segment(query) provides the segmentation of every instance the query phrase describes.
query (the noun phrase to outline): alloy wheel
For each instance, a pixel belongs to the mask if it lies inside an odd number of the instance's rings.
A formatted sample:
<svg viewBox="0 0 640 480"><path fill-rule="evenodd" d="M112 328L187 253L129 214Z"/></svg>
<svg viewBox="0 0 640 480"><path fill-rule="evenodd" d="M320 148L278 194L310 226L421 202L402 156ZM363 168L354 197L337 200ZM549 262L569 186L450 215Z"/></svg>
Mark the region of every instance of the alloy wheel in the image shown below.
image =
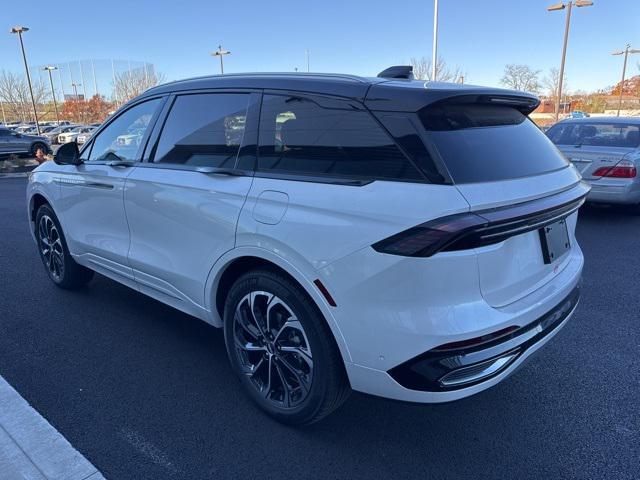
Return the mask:
<svg viewBox="0 0 640 480"><path fill-rule="evenodd" d="M290 307L279 297L264 291L252 291L241 299L236 308L234 315L233 329L234 345L240 361L242 372L261 396L276 407L288 409L300 405L309 394L313 377L313 359L309 341L302 325Z"/></svg>
<svg viewBox="0 0 640 480"><path fill-rule="evenodd" d="M40 243L41 254L46 267L47 267L51 276L57 281L61 279L64 273L64 252L60 235L56 226L52 218L47 215L43 215L40 219L38 229L38 235Z"/></svg>

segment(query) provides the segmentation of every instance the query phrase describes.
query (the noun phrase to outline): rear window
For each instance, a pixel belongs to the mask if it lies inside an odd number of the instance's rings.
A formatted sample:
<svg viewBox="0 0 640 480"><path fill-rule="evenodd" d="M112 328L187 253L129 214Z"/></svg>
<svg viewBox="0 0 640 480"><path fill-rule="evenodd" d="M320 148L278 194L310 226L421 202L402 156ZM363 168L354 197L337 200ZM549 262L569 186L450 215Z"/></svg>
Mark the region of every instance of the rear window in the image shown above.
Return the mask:
<svg viewBox="0 0 640 480"><path fill-rule="evenodd" d="M528 117L517 110L507 106L476 104L442 104L428 107L420 112L421 121L428 133L429 138L440 155L455 183L473 183L506 180L542 174L566 167L568 163L546 136Z"/></svg>
<svg viewBox="0 0 640 480"><path fill-rule="evenodd" d="M593 123L582 122L578 123L563 123L557 124L550 128L547 134L552 141L558 145L576 145L606 147L636 148L640 146L640 125L617 123Z"/></svg>

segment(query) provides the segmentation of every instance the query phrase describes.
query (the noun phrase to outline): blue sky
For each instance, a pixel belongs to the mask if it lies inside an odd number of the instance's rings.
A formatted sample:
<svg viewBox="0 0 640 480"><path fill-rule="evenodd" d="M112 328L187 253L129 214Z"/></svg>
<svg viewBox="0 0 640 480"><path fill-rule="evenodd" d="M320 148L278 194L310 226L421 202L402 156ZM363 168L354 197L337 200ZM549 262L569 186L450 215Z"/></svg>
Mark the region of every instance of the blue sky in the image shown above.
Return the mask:
<svg viewBox="0 0 640 480"><path fill-rule="evenodd" d="M92 58L101 59L115 58L149 61L170 80L219 72L219 62L208 55L221 43L233 53L225 58L225 72L262 71L292 71L295 67L306 70L305 49L310 50L311 71L351 73L373 76L389 65L406 63L412 57L431 56L433 0L369 1L329 0L320 1L290 0L268 1L206 1L182 0L169 2L142 0L113 0L101 2L66 0L62 2L35 0L24 2L6 0L2 5L0 44L0 68L18 72L23 70L16 37L7 33L12 25L22 24L31 28L24 38L30 64L37 65ZM468 82L497 86L506 63L523 63L544 71L559 65L565 16L564 12L546 12L546 6L559 0L440 0L440 34L439 53L448 63L464 68ZM640 0L594 0L594 7L574 9L566 69L570 90L602 88L620 81L621 57L611 57L610 52L623 48L628 41L640 49ZM630 64L630 74L638 74L639 54Z"/></svg>

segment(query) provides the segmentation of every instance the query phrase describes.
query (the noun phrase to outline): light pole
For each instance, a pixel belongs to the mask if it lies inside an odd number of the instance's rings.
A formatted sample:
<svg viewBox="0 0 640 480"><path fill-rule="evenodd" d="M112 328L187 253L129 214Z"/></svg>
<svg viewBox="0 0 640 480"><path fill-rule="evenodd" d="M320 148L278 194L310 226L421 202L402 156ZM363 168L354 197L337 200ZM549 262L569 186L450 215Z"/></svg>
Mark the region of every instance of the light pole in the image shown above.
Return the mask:
<svg viewBox="0 0 640 480"><path fill-rule="evenodd" d="M223 50L221 45L219 45L218 50L215 51L210 54L213 56L219 56L220 60L220 64L221 74L224 75L223 58L224 55L228 55L232 52L225 50Z"/></svg>
<svg viewBox="0 0 640 480"><path fill-rule="evenodd" d="M14 34L18 34L20 44L27 78L31 99L32 106L35 119L36 127L37 134L40 135L40 130L36 106L34 98L33 93L30 75L26 58L26 56L22 38L22 33L27 32L29 28L22 26L16 26L11 29L10 33Z"/></svg>
<svg viewBox="0 0 640 480"><path fill-rule="evenodd" d="M82 86L82 84L78 83L71 83L71 85L74 91L74 96L76 101L80 101L79 100L77 89L78 86Z"/></svg>
<svg viewBox="0 0 640 480"><path fill-rule="evenodd" d="M52 71L57 70L57 67L53 66L47 66L42 69L48 71L48 73L50 81L51 91L56 115L56 119L59 126L60 124L59 113L58 111L57 104L53 82L52 77Z"/></svg>
<svg viewBox="0 0 640 480"><path fill-rule="evenodd" d="M71 85L73 87L75 100L78 104L79 106L79 99L80 101L78 94L77 87L82 86L82 84L73 82ZM85 119L84 110L84 106L85 105L81 106L82 111L81 112L81 120L83 123Z"/></svg>
<svg viewBox="0 0 640 480"><path fill-rule="evenodd" d="M581 7L593 6L593 2L589 0L579 0L571 1L571 0L566 3L561 3L548 7L547 10L552 11L567 9L564 37L560 69L558 83L558 90L556 99L555 114L555 121L557 122L559 118L560 103L562 95L565 62L571 16L572 6Z"/></svg>
<svg viewBox="0 0 640 480"><path fill-rule="evenodd" d="M619 101L618 104L617 115L619 118L622 102L624 85L626 70L628 55L631 54L640 53L640 49L631 49L631 45L627 43L625 50L611 53L614 55L624 55L624 59L622 73L622 77L620 87Z"/></svg>
<svg viewBox="0 0 640 480"><path fill-rule="evenodd" d="M434 0L434 13L433 24L434 22L433 31L432 59L432 67L431 80L436 82L437 66L438 28L438 0Z"/></svg>
<svg viewBox="0 0 640 480"><path fill-rule="evenodd" d="M305 50L306 57L307 69L307 73L311 72L310 71L310 53L308 49Z"/></svg>

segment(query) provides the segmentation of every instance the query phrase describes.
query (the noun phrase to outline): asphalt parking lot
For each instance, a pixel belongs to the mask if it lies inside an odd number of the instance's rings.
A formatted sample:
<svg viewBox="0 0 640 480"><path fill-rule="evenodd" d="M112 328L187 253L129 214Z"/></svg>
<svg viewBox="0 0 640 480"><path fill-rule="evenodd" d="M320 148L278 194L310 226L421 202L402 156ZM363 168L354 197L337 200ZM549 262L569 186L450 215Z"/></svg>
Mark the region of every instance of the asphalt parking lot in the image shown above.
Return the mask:
<svg viewBox="0 0 640 480"><path fill-rule="evenodd" d="M24 202L25 178L0 179L0 374L109 479L299 478L560 479L639 479L640 471L640 215L620 208L582 208L577 235L586 256L582 302L568 326L518 373L501 384L474 397L449 404L429 406L407 404L353 394L344 406L321 423L302 430L282 426L259 413L245 396L227 364L222 332L98 275L88 288L74 293L58 289L48 280L29 235Z"/></svg>

